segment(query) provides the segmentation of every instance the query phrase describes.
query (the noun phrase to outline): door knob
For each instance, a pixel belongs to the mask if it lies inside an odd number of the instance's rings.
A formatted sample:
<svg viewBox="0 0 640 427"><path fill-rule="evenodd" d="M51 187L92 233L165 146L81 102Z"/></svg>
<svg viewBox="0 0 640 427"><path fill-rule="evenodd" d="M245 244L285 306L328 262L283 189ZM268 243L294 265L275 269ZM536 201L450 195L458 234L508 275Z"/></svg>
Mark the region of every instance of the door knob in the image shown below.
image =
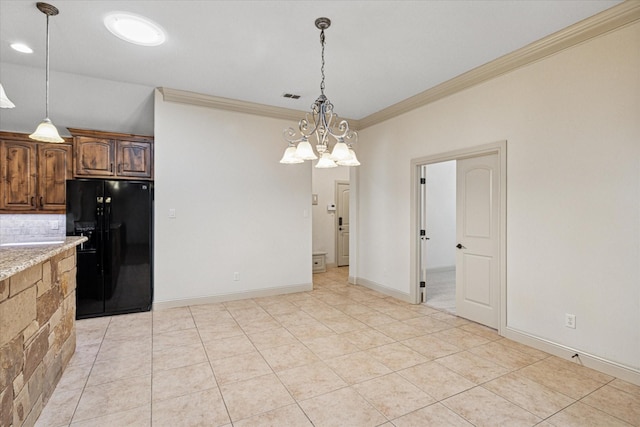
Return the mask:
<svg viewBox="0 0 640 427"><path fill-rule="evenodd" d="M461 249L465 249L467 248L462 245L463 244L458 243L456 246L456 248Z"/></svg>

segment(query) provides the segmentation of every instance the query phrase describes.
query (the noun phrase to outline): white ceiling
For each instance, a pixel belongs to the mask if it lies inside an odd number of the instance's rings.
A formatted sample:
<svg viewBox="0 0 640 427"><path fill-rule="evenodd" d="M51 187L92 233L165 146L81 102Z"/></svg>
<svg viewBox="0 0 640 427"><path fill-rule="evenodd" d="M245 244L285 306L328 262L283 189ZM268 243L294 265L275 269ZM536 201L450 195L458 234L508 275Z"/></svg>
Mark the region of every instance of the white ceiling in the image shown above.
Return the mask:
<svg viewBox="0 0 640 427"><path fill-rule="evenodd" d="M50 0L61 12L50 20L51 46L51 70L155 87L166 87L305 111L319 94L320 74L320 53L319 32L314 25L316 17L327 16L333 21L326 33L326 93L340 116L360 119L615 5L621 2L614 0L595 0L397 1L110 1ZM36 1L0 0L0 62L44 69L45 17L35 6ZM168 34L168 41L160 47L143 47L129 44L111 35L101 21L110 11L129 11L148 17L162 26ZM15 52L8 45L18 41L31 45L35 52L30 55ZM284 92L302 95L298 101L282 98Z"/></svg>

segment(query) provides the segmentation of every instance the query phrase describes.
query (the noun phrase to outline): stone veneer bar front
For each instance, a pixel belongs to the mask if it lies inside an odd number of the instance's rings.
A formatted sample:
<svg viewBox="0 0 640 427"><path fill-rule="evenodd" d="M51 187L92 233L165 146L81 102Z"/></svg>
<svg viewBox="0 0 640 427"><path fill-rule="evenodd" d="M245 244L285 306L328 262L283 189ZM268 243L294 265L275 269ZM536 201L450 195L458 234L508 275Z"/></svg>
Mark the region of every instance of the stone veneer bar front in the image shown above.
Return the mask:
<svg viewBox="0 0 640 427"><path fill-rule="evenodd" d="M0 427L12 427L33 426L54 389L75 350L75 311L76 264L75 247L85 241L87 237L67 237L63 244L48 244L28 246L0 246Z"/></svg>

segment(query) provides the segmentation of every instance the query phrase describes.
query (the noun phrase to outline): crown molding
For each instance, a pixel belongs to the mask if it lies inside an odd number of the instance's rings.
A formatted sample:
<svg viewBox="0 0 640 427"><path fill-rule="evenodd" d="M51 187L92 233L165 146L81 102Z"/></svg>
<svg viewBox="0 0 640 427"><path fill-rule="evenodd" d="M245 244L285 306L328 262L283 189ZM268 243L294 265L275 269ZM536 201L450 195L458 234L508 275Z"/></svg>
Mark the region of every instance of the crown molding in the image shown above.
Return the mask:
<svg viewBox="0 0 640 427"><path fill-rule="evenodd" d="M298 121L304 112L296 110L243 101L227 98L219 97L191 92L163 87L157 88L161 92L164 101L180 103L224 110L264 116L281 119L294 120Z"/></svg>
<svg viewBox="0 0 640 427"><path fill-rule="evenodd" d="M165 102L173 102L198 106L250 114L279 119L290 120L297 122L304 117L307 112L298 110L255 103L208 95L163 87L158 88ZM358 120L346 119L354 129L358 129Z"/></svg>
<svg viewBox="0 0 640 427"><path fill-rule="evenodd" d="M640 0L626 0L626 1L537 41L488 63L471 70L436 86L359 120L358 124L360 129L368 127L405 113L461 91L537 61L583 42L634 22L640 20Z"/></svg>
<svg viewBox="0 0 640 427"><path fill-rule="evenodd" d="M353 129L358 130L371 126L428 104L527 65L588 40L640 20L640 0L627 0L615 6L488 63L471 70L436 86L359 120L345 118ZM168 88L161 87L157 89L162 93L164 101L180 103L294 121L297 122L308 112L225 98Z"/></svg>

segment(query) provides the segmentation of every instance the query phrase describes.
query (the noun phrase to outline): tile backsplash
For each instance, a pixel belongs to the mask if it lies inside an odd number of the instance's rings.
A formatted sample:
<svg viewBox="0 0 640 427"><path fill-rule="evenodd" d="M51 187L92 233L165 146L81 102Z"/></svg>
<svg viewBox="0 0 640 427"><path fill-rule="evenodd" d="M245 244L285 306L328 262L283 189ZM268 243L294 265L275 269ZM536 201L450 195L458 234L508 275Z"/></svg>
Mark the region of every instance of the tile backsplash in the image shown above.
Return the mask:
<svg viewBox="0 0 640 427"><path fill-rule="evenodd" d="M66 235L66 216L63 214L0 214L0 244L19 243L46 242L65 240Z"/></svg>

